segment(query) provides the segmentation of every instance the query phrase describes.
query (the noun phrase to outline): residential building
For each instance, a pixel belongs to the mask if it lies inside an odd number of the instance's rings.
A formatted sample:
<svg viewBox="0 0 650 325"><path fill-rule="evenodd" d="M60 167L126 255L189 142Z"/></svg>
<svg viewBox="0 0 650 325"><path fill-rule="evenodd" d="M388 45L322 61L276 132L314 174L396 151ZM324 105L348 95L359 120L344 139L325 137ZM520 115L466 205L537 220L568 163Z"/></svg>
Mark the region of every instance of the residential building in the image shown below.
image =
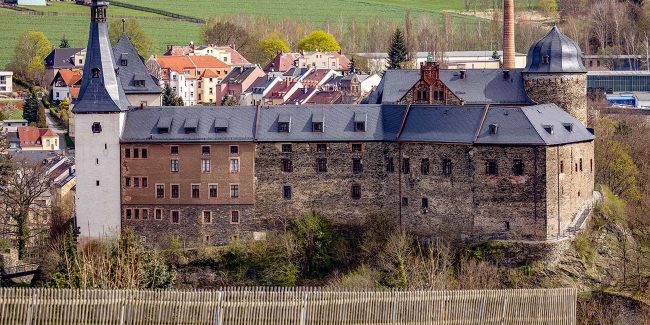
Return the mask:
<svg viewBox="0 0 650 325"><path fill-rule="evenodd" d="M254 105L255 106L264 104L264 98L271 90L277 83L282 82L282 79L279 77L273 77L270 75L265 75L267 76L258 77L249 87L246 91L241 97L240 104L246 106Z"/></svg>
<svg viewBox="0 0 650 325"><path fill-rule="evenodd" d="M299 82L295 81L289 81L288 79L281 82L275 83L271 90L267 92L268 93L262 97L263 105L280 105L284 103L297 91L305 87Z"/></svg>
<svg viewBox="0 0 650 325"><path fill-rule="evenodd" d="M54 101L61 101L66 98L72 102L78 95L80 84L81 86L82 74L82 69L59 69L53 80L51 84L51 99Z"/></svg>
<svg viewBox="0 0 650 325"><path fill-rule="evenodd" d="M0 71L0 94L11 94L13 91L13 72L9 71Z"/></svg>
<svg viewBox="0 0 650 325"><path fill-rule="evenodd" d="M15 4L21 6L45 6L47 5L46 0L4 0L5 3Z"/></svg>
<svg viewBox="0 0 650 325"><path fill-rule="evenodd" d="M1 121L0 122L0 127L2 127L2 131L5 132L17 132L17 128L23 126L28 126L28 121L23 119L9 119Z"/></svg>
<svg viewBox="0 0 650 325"><path fill-rule="evenodd" d="M84 67L86 51L84 48L54 48L44 60L45 62L45 80L47 84L51 84L59 69L80 69Z"/></svg>
<svg viewBox="0 0 650 325"><path fill-rule="evenodd" d="M50 128L39 128L28 126L22 126L17 128L17 131L20 149L27 151L36 150L43 150L54 151L59 150L59 135Z"/></svg>
<svg viewBox="0 0 650 325"><path fill-rule="evenodd" d="M259 77L265 77L265 74L261 68L257 65L250 65L248 66L241 66L233 67L231 71L223 78L216 88L216 102L220 103L227 97L234 98L238 104L242 95Z"/></svg>
<svg viewBox="0 0 650 325"><path fill-rule="evenodd" d="M301 83L306 86L315 87L319 87L332 78L336 76L340 76L341 74L331 69L311 69L305 76L300 79Z"/></svg>
<svg viewBox="0 0 650 325"><path fill-rule="evenodd" d="M412 60L409 64L416 67L427 61L427 59L433 55L434 59L437 60L444 69L499 69L503 64L503 51L493 51L488 50L484 51L451 51L445 52L439 55L435 55L429 52L415 52ZM368 62L368 69L373 73L379 73L385 71L388 65L388 54L384 52L379 52L375 53L356 53L353 55L365 58ZM526 54L515 53L515 67L522 70L526 65Z"/></svg>
<svg viewBox="0 0 650 325"><path fill-rule="evenodd" d="M648 59L646 56L636 55L583 55L583 63L588 71L637 71L646 69L648 65Z"/></svg>
<svg viewBox="0 0 650 325"><path fill-rule="evenodd" d="M150 75L142 59L126 34L122 33L119 38L113 49L113 55L115 64L118 68L119 78L123 89L131 106L162 106L162 90L157 80Z"/></svg>
<svg viewBox="0 0 650 325"><path fill-rule="evenodd" d="M236 50L234 45L223 46L207 45L195 46L192 41L188 46L182 46L168 45L167 50L164 55L169 56L182 56L187 55L208 56L212 56L231 66L237 66L250 65L250 62L245 58Z"/></svg>
<svg viewBox="0 0 650 325"><path fill-rule="evenodd" d="M291 67L305 68L332 69L338 71L346 71L349 69L350 63L349 59L339 51L331 52L309 51L304 51L293 53L287 53L279 51L273 59L263 68L266 73L273 72L287 72Z"/></svg>

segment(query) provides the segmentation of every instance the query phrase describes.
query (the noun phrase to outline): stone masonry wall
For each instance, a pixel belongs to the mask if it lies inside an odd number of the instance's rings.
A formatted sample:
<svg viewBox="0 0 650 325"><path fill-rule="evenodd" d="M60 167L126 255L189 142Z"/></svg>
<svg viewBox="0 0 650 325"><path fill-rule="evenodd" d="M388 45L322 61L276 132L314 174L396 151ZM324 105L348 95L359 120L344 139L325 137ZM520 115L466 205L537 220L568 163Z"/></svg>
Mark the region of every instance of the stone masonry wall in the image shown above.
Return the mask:
<svg viewBox="0 0 650 325"><path fill-rule="evenodd" d="M554 103L561 107L584 124L587 125L587 74L581 74L563 75L557 74L525 74L524 78L526 92L531 99L541 104Z"/></svg>
<svg viewBox="0 0 650 325"><path fill-rule="evenodd" d="M327 152L317 152L317 143L292 143L292 153L282 153L282 143L259 143L256 152L256 215L260 222L271 227L283 227L292 219L302 216L314 211L324 214L335 224L344 225L358 225L363 223L366 218L381 214L391 218L397 218L398 208L398 156L396 151L397 143L364 142L361 152L352 152L352 143L327 143ZM317 172L317 159L327 158L327 172ZM293 171L289 172L282 172L282 159L290 159ZM361 185L361 198L357 199L352 198L352 185ZM359 173L353 173L353 159L361 159L362 169ZM395 172L386 172L387 157L393 157ZM285 199L283 193L284 186L291 186L291 199Z"/></svg>
<svg viewBox="0 0 650 325"><path fill-rule="evenodd" d="M556 238L562 236L578 213L592 202L593 197L595 168L594 161L594 142L589 142L548 147L546 156L548 177L547 182L548 203L547 207L548 219L548 239Z"/></svg>

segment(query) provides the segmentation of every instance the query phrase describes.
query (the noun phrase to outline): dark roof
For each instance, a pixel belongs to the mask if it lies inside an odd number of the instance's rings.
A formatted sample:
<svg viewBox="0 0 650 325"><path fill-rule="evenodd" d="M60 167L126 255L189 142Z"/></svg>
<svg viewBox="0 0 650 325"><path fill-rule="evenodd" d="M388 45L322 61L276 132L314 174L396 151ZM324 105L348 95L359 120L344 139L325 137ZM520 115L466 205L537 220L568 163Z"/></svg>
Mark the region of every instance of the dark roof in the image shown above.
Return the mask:
<svg viewBox="0 0 650 325"><path fill-rule="evenodd" d="M221 83L224 84L235 84L244 82L259 66L236 66L238 67L233 67L231 71L225 76Z"/></svg>
<svg viewBox="0 0 650 325"><path fill-rule="evenodd" d="M91 21L86 56L83 73L84 77L82 81L80 92L76 103L73 109L73 113L104 113L119 112L127 110L129 105L124 89L115 72L115 68L113 53L108 35L108 23L99 21ZM94 77L93 70L99 70L99 77Z"/></svg>
<svg viewBox="0 0 650 325"><path fill-rule="evenodd" d="M128 112L126 122L122 136L122 142L158 142L235 141L253 141L256 111L256 107L214 107L198 106L196 107L148 107L144 109L134 109ZM216 127L224 127L228 127L227 132L216 132ZM192 133L186 132L186 127L194 127L196 124L196 130ZM159 132L159 127L168 128L166 133Z"/></svg>
<svg viewBox="0 0 650 325"><path fill-rule="evenodd" d="M509 70L509 78L504 78L504 69L490 69L482 70L476 69L474 70L466 70L466 78L461 80L459 70L440 70L440 78L450 90L467 104L527 105L534 103L528 97L525 90L522 69ZM372 92L368 99L368 103L379 103L386 104L399 102L404 96L420 79L421 71L413 69L409 70L387 70L376 90Z"/></svg>
<svg viewBox="0 0 650 325"><path fill-rule="evenodd" d="M57 69L66 68L74 68L76 65L69 59L77 53L84 50L83 48L54 48L48 55L44 60L46 68L53 68Z"/></svg>
<svg viewBox="0 0 650 325"><path fill-rule="evenodd" d="M260 77L259 77L251 84L247 90L248 91L255 91L253 90L257 88L260 89L267 89L276 78L274 78L267 76L262 76Z"/></svg>
<svg viewBox="0 0 650 325"><path fill-rule="evenodd" d="M118 41L113 48L113 53L115 65L119 70L119 79L126 94L161 94L162 90L154 78L150 76L146 67L127 35L123 32ZM136 86L134 80L145 80L144 86ZM122 60L127 60L127 65L123 66L121 63Z"/></svg>
<svg viewBox="0 0 650 325"><path fill-rule="evenodd" d="M395 135L399 126L400 116L396 116L394 112L399 113L399 109L390 113L391 122L385 124L382 115L383 110L380 105L305 105L303 106L273 106L260 109L259 126L257 130L256 139L261 142L290 141L296 142L305 141L372 141L395 140ZM364 113L366 117L365 132L355 131L355 115L359 116ZM290 120L290 132L278 132L278 122ZM323 132L314 132L312 124L314 117L318 121L323 120Z"/></svg>
<svg viewBox="0 0 650 325"><path fill-rule="evenodd" d="M559 31L556 25L551 30L551 31L533 45L528 52L527 61L527 65L524 72L529 73L585 73L587 71L582 62L582 53L580 48L577 43ZM545 57L549 59L545 63Z"/></svg>
<svg viewBox="0 0 650 325"><path fill-rule="evenodd" d="M484 110L483 106L446 106L412 105L409 110L403 129L400 136L400 141L425 141L449 143L463 143L470 144L472 143L477 130L480 125Z"/></svg>

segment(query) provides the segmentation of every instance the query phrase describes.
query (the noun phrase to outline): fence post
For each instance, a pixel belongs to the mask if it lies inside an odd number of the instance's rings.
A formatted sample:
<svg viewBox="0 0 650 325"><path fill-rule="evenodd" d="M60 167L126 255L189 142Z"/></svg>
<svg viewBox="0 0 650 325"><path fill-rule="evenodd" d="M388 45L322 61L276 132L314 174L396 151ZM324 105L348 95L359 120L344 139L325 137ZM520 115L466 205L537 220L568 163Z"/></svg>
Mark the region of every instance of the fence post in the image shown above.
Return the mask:
<svg viewBox="0 0 650 325"><path fill-rule="evenodd" d="M480 312L479 319L479 324L482 325L484 324L484 317L486 302L486 298L487 297L483 296L481 302Z"/></svg>
<svg viewBox="0 0 650 325"><path fill-rule="evenodd" d="M301 325L306 325L307 323L307 310L306 308L308 293L305 293L303 297L302 305L301 310Z"/></svg>
<svg viewBox="0 0 650 325"><path fill-rule="evenodd" d="M502 311L502 317L501 315L502 324L506 324L505 320L506 314L506 308L508 301L508 299L507 295L504 299Z"/></svg>
<svg viewBox="0 0 650 325"><path fill-rule="evenodd" d="M125 323L125 304L126 303L122 302L120 313L120 319L119 323L120 325L124 325Z"/></svg>
<svg viewBox="0 0 650 325"><path fill-rule="evenodd" d="M218 325L222 323L222 293L220 290L218 293L218 303L215 309L214 321L214 325Z"/></svg>
<svg viewBox="0 0 650 325"><path fill-rule="evenodd" d="M26 325L31 325L33 316L34 305L36 302L36 301L38 294L36 291L32 296L32 303L29 305L27 313Z"/></svg>

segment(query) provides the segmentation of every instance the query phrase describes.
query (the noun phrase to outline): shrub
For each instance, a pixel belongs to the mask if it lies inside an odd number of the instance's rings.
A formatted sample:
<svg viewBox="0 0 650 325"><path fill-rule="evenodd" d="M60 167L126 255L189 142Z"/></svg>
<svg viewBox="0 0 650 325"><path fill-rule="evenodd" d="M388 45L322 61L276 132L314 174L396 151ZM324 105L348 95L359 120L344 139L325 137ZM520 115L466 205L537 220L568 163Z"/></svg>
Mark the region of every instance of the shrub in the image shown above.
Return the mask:
<svg viewBox="0 0 650 325"><path fill-rule="evenodd" d="M299 248L298 258L298 264L301 268L304 275L309 276L322 276L327 274L334 266L333 250L334 236L332 227L329 221L324 217L313 212L311 214L299 219L293 221L290 227L290 233L294 235Z"/></svg>
<svg viewBox="0 0 650 325"><path fill-rule="evenodd" d="M587 234L583 232L579 234L575 237L574 245L579 258L585 262L591 262L595 254L595 251L589 239Z"/></svg>

